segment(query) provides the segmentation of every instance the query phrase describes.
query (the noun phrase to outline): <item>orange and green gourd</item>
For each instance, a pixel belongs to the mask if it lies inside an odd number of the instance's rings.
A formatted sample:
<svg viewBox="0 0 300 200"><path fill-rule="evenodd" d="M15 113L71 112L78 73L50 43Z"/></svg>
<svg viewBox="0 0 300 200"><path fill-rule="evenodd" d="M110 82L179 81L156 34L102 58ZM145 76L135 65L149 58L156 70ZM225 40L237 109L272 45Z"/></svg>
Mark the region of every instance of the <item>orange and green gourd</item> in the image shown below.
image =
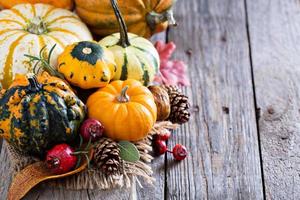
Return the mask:
<svg viewBox="0 0 300 200"><path fill-rule="evenodd" d="M126 23L128 27L129 32L136 34L140 36L148 38L155 33L163 31L170 25L175 25L176 23L173 17L172 6L175 4L176 0L119 0L118 2ZM114 13L112 9L111 10L110 0L75 0L76 8L76 12L85 23L90 27L92 32L99 35L103 37L114 33L119 30L118 21L114 17Z"/></svg>
<svg viewBox="0 0 300 200"><path fill-rule="evenodd" d="M114 76L116 71L116 66L113 54L105 47L99 45L98 43L90 41L82 41L77 43L67 46L63 53L58 57L58 71L63 74L66 80L73 85L85 89L97 88L106 86Z"/></svg>
<svg viewBox="0 0 300 200"><path fill-rule="evenodd" d="M36 155L41 155L55 144L65 142L72 142L78 135L77 130L85 116L86 109L85 105L81 102L66 83L62 80L56 77L51 76L44 71L40 76L32 75L28 76L24 75L17 75L11 86L6 90L2 90L0 96L0 136L7 140L11 145L21 152Z"/></svg>
<svg viewBox="0 0 300 200"><path fill-rule="evenodd" d="M99 41L99 45L100 44L108 48L114 55L117 67L117 70L113 80L119 80L134 79L139 81L146 86L151 83L154 79L155 74L158 73L160 62L158 52L150 41L144 38L131 33L127 33L127 28L119 10L117 5L116 0L111 0L112 7L115 12L115 15L119 23L120 33L116 33L108 36Z"/></svg>
<svg viewBox="0 0 300 200"><path fill-rule="evenodd" d="M117 80L112 82L105 87L100 89L89 97L87 103L88 113L88 117L99 120L104 126L106 136L115 140L121 140L136 141L142 139L147 136L156 121L157 113L156 105L152 94L148 88L144 86L138 81L131 79L124 81Z"/></svg>

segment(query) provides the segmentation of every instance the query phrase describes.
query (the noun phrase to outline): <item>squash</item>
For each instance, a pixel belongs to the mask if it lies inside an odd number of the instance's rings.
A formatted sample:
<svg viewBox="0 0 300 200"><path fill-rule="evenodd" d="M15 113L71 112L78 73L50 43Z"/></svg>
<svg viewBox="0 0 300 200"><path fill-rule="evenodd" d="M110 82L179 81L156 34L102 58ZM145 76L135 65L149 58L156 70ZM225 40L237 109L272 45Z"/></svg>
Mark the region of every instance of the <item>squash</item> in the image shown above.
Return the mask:
<svg viewBox="0 0 300 200"><path fill-rule="evenodd" d="M5 91L1 91L0 106L0 137L5 138L13 147L22 152L37 155L41 155L55 144L63 142L71 142L78 136L77 131L80 124L84 118L86 110L85 106L77 97L66 83L62 80L56 77L50 76L48 73L44 72L39 76L31 75L17 75L11 86Z"/></svg>
<svg viewBox="0 0 300 200"><path fill-rule="evenodd" d="M166 120L169 116L171 111L170 101L169 96L166 90L159 86L149 86L148 89L150 90L153 95L157 109L157 120L160 121Z"/></svg>
<svg viewBox="0 0 300 200"><path fill-rule="evenodd" d="M134 33L140 36L146 37L148 38L155 33L163 31L168 27L168 24L176 25L173 15L172 10L172 6L176 0L120 0L119 2L121 11L123 12L126 23L130 32ZM114 17L114 13L111 8L110 0L87 0L75 0L76 8L76 12L85 23L89 25L93 33L97 34L103 37L109 35L118 31L118 22Z"/></svg>
<svg viewBox="0 0 300 200"><path fill-rule="evenodd" d="M58 71L63 74L65 78L73 85L77 86L83 89L89 89L98 87L102 87L106 86L115 74L116 70L116 66L113 54L104 47L100 46L97 42L83 41L67 46L63 53L58 57Z"/></svg>
<svg viewBox="0 0 300 200"><path fill-rule="evenodd" d="M87 28L74 13L64 9L56 8L50 5L42 4L20 4L10 9L0 11L0 18L0 82L6 90L12 82L16 73L25 74L33 71L33 65L28 58L22 55L27 54L37 56L39 55L39 50L47 44L45 53L47 53L54 44L57 44L50 61L52 66L56 66L58 55L62 52L66 45L83 40L92 40L91 34Z"/></svg>
<svg viewBox="0 0 300 200"><path fill-rule="evenodd" d="M27 3L33 4L40 3L49 4L59 8L63 8L71 10L73 8L73 4L74 4L73 0L55 0L57 1L51 0L0 0L0 6L2 6L4 8L10 8L18 4L22 4Z"/></svg>
<svg viewBox="0 0 300 200"><path fill-rule="evenodd" d="M113 34L102 39L99 43L104 46L106 46L109 50L113 52L117 66L116 76L114 76L114 80L119 80L134 79L142 82L146 86L153 81L155 75L158 71L160 62L158 53L152 43L146 39L130 33L127 33L127 28L117 6L116 1L112 0L112 4L117 18L119 22L120 29L120 33Z"/></svg>
<svg viewBox="0 0 300 200"><path fill-rule="evenodd" d="M124 81L113 81L105 87L100 89L89 97L87 102L88 116L90 118L96 119L104 125L105 129L105 135L115 140L121 140L136 141L142 139L147 136L156 121L157 111L153 96L149 90L138 81L131 79Z"/></svg>

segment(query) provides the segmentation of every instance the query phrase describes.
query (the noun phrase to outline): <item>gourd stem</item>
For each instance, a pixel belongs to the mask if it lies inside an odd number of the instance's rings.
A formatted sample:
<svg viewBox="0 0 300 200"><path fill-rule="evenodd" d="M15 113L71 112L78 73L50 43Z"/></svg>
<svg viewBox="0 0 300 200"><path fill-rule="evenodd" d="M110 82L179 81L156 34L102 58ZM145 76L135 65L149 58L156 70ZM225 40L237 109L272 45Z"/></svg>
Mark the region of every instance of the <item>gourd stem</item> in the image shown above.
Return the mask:
<svg viewBox="0 0 300 200"><path fill-rule="evenodd" d="M125 48L131 45L130 44L127 31L127 27L121 14L117 4L116 0L110 0L116 17L118 21L120 30L120 40L118 44L124 48Z"/></svg>
<svg viewBox="0 0 300 200"><path fill-rule="evenodd" d="M127 92L127 91L129 87L130 86L125 86L121 91L121 92L120 96L117 97L118 102L123 103L125 103L129 101L129 97L126 92Z"/></svg>
<svg viewBox="0 0 300 200"><path fill-rule="evenodd" d="M169 26L177 26L176 20L174 18L172 8L169 9L165 11L166 12L158 13L153 11L149 12L146 16L146 20L148 25L152 31L155 31L157 25L159 24L167 21Z"/></svg>
<svg viewBox="0 0 300 200"><path fill-rule="evenodd" d="M41 85L38 81L36 76L31 74L30 73L27 77L27 78L29 82L30 91L35 92L40 90L42 86Z"/></svg>

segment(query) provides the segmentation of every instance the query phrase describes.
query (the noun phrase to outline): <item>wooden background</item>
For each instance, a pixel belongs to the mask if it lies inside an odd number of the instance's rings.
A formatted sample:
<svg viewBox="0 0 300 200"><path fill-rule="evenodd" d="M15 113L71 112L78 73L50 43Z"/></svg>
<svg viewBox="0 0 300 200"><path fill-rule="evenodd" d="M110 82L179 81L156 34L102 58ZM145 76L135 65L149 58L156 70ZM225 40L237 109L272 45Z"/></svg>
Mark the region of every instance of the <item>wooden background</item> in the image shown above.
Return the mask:
<svg viewBox="0 0 300 200"><path fill-rule="evenodd" d="M168 41L174 41L177 45L177 50L174 57L185 61L189 66L189 74L192 85L184 90L191 100L192 108L192 119L177 132L169 143L169 148L178 143L186 145L190 152L188 159L180 163L175 163L170 156L158 158L153 164L157 181L154 186L134 187L129 190L99 191L71 191L38 187L28 194L25 199L87 199L91 200L106 199L131 199L136 195L138 199L251 199L300 199L300 85L300 17L300 0L178 0L175 10L175 16L179 24L178 28L172 28L166 33L155 37ZM0 156L1 163L0 172L0 189L1 199L5 199L10 181L9 162L3 149Z"/></svg>

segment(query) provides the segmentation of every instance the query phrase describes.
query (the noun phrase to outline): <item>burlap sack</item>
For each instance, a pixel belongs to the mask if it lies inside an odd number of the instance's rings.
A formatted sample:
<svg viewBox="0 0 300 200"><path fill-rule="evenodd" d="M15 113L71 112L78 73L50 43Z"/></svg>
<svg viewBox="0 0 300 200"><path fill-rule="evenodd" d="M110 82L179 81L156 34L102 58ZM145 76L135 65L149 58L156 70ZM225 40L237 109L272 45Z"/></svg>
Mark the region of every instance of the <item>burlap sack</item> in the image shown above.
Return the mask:
<svg viewBox="0 0 300 200"><path fill-rule="evenodd" d="M153 172L149 164L154 158L149 154L152 150L151 141L152 135L161 133L165 129L175 129L179 126L167 121L162 122L157 122L151 131L148 137L142 140L135 143L140 153L141 157L140 161L134 163L128 162L124 162L124 166L122 170L117 174L113 175L109 175L104 174L94 166L78 174L61 179L57 180L51 180L44 184L50 185L56 187L69 189L73 190L90 189L107 189L120 188L124 187L129 188L131 185L131 180L138 178L142 178L149 184L153 183L154 179L152 176ZM10 159L12 168L12 177L18 172L28 165L37 161L37 159L33 157L21 155L11 147L8 143L4 142L3 147L7 153Z"/></svg>

